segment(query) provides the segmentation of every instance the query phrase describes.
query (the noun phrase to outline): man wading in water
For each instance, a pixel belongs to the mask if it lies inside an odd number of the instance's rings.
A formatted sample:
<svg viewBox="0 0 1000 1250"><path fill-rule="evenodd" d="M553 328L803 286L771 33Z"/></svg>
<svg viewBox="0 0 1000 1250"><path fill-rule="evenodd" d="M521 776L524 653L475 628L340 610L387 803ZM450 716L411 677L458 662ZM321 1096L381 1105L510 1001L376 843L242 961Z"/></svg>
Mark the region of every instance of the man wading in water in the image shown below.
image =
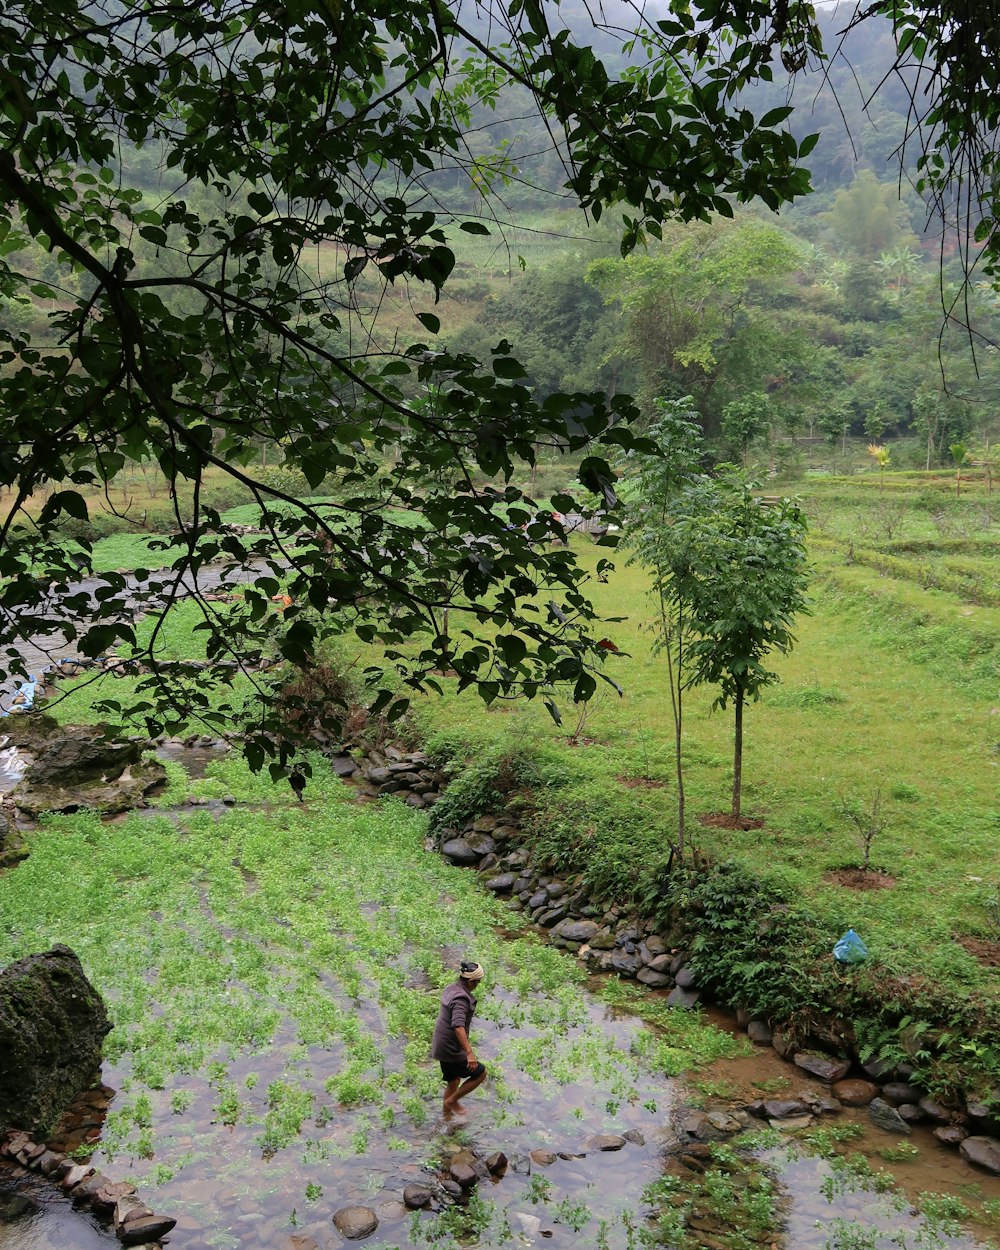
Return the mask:
<svg viewBox="0 0 1000 1250"><path fill-rule="evenodd" d="M432 1057L440 1062L443 1078L446 1083L443 1100L443 1111L446 1118L464 1111L459 1100L480 1086L486 1078L487 1070L476 1058L469 1040L468 1033L476 1008L474 993L484 974L482 967L475 962L462 962L457 980L446 987L442 994L441 1005L433 1036Z"/></svg>

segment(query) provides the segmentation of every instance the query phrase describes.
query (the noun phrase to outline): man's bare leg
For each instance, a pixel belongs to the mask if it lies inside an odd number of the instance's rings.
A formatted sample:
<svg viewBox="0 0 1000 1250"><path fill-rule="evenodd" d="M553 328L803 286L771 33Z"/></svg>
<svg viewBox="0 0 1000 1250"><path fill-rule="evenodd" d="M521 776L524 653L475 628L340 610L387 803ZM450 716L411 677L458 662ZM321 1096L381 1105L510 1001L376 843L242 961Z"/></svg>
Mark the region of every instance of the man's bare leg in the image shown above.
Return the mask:
<svg viewBox="0 0 1000 1250"><path fill-rule="evenodd" d="M443 1113L447 1118L453 1110L456 1092L461 1084L461 1078L457 1077L446 1084L443 1099Z"/></svg>
<svg viewBox="0 0 1000 1250"><path fill-rule="evenodd" d="M445 1099L445 1106L446 1114L450 1111L462 1112L460 1100L480 1086L486 1078L488 1072L484 1071L478 1075L466 1079L455 1092L451 1093L446 1092ZM452 1086L449 1085L449 1092Z"/></svg>

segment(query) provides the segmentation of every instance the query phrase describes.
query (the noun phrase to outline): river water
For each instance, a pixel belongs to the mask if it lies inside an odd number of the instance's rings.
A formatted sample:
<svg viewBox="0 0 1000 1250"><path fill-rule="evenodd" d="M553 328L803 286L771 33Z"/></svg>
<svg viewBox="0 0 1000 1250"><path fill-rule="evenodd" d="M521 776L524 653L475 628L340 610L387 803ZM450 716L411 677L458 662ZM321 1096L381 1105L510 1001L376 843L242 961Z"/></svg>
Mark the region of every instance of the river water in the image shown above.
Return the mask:
<svg viewBox="0 0 1000 1250"><path fill-rule="evenodd" d="M764 1095L784 1098L825 1089L767 1050L720 1062L683 1081L664 1075L650 1026L601 1000L598 980L568 992L496 986L476 1019L476 1050L500 1075L468 1098L466 1118L444 1121L433 1080L416 1092L400 1084L408 1041L390 1025L375 984L362 982L349 990L336 975L323 973L318 988L329 1008L357 1017L359 1038L371 1038L370 1065L382 1073L382 1088L330 1097L329 1078L345 1071L347 1051L341 1044L311 1045L287 1019L264 1050L229 1053L225 1066L201 1065L148 1091L140 1114L134 1060L104 1065L103 1081L118 1092L91 1162L115 1180L135 1180L145 1201L179 1221L170 1238L171 1250L335 1250L345 1243L331 1221L336 1210L353 1205L369 1207L380 1219L376 1233L359 1244L387 1249L548 1246L553 1250L637 1250L650 1243L655 1205L647 1188L668 1174L690 1194L698 1179L676 1160L692 1107L728 1112ZM991 1200L1000 1216L1000 1179L973 1172L924 1129L901 1141L870 1125L866 1111L847 1110L821 1124L855 1160L846 1167L796 1143L797 1134L775 1130L755 1148L780 1204L783 1234L726 1241L716 1226L711 1195L695 1202L695 1216L713 1232L693 1233L685 1245L743 1249L781 1244L792 1250L973 1249L986 1230L951 1228L949 1203ZM21 1215L4 1205L12 1175L0 1169L0 1247L4 1250L86 1250L119 1243L37 1178L21 1191L32 1207ZM510 1164L501 1179L481 1182L471 1205L411 1213L400 1203L405 1186L430 1182L460 1149L484 1156L502 1150ZM149 1136L149 1150L122 1135L114 1120L126 1109ZM398 964L402 986L433 993L404 953ZM597 1151L588 1139L607 1133L629 1135L622 1150ZM226 942L253 938L236 917L219 929ZM938 1218L930 1225L913 1212L921 1194L939 1195L927 1206ZM248 908L259 891L254 871L241 867ZM197 819L237 820L219 805ZM359 908L375 922L381 905L374 901ZM166 995L156 1010L168 1014L174 1006ZM188 816L183 808L170 814L180 826ZM884 1193L890 1171L898 1186Z"/></svg>

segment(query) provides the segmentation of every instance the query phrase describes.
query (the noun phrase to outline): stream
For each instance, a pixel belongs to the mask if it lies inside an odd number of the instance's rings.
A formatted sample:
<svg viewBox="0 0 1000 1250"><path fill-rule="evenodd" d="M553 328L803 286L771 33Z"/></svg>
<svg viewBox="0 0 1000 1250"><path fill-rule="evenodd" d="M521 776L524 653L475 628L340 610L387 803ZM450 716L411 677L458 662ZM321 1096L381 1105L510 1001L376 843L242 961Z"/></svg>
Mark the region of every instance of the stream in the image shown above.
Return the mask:
<svg viewBox="0 0 1000 1250"><path fill-rule="evenodd" d="M64 1150L101 1134L91 1163L114 1180L134 1180L148 1205L179 1220L170 1237L171 1250L333 1250L347 1244L331 1221L346 1206L367 1206L379 1217L377 1232L356 1244L398 1250L548 1246L552 1249L637 1250L652 1243L654 1203L649 1187L695 1195L689 1246L786 1247L791 1250L973 1249L984 1242L952 1219L962 1201L987 1198L1000 1216L1000 1179L975 1172L921 1126L903 1140L872 1126L865 1110L847 1110L816 1123L854 1159L848 1167L797 1142L806 1130L767 1129L753 1147L759 1183L742 1193L723 1169L699 1197L700 1178L677 1162L693 1108L727 1117L755 1098L825 1094L827 1088L766 1050L716 1062L682 1080L669 1076L653 1027L602 1000L600 979L564 990L499 985L484 989L473 1031L476 1051L496 1075L469 1098L464 1119L443 1120L432 1065L417 1056L425 1083L415 1089L400 1080L410 1042L391 1025L377 984L364 979L351 985L333 971L320 974L320 998L329 1010L357 1020L356 1038L316 1045L286 1016L265 1047L232 1047L213 1062L174 1072L161 1084L137 1080L134 1056L104 1064L103 1081L116 1092L107 1114L77 1123L61 1145ZM88 1250L120 1244L44 1181L16 1179L0 1166L0 1249L5 1250ZM462 1150L484 1157L501 1150L510 1162L501 1178L481 1180L467 1206L439 1203L437 1210L408 1211L401 1202L405 1186L428 1183ZM764 1199L772 1192L781 1233L754 1231L736 1243L719 1241L727 1203ZM422 968L404 952L387 956L407 992L436 995ZM282 978L281 943L292 922L277 918L267 976ZM258 942L249 917L244 930L220 915L217 928L226 942ZM249 907L265 888L254 871L235 862ZM172 820L182 835L192 811L185 806L142 815ZM201 822L234 820L221 803L197 808ZM389 903L361 902L359 916L384 922ZM620 1149L603 1151L589 1140L604 1133L627 1137ZM162 1017L180 1009L162 988L156 1010ZM457 963L462 946L441 949L446 963ZM735 1031L721 1012L713 1018L720 1029ZM351 1066L359 1053L365 1058L354 1080ZM930 1223L914 1210L919 1203L931 1212ZM362 950L370 934L355 932ZM213 765L199 757L192 771Z"/></svg>

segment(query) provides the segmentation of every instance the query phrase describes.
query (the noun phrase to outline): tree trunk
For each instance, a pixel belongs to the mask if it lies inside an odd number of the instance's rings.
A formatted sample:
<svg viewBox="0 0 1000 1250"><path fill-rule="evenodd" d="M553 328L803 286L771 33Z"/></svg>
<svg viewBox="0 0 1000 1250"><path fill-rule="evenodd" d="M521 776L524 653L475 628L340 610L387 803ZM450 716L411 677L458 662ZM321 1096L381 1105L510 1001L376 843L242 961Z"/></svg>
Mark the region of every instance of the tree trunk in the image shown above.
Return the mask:
<svg viewBox="0 0 1000 1250"><path fill-rule="evenodd" d="M678 849L682 862L685 849L685 800L681 746L682 748L683 710L682 702L683 686L681 677L682 655L682 624L679 619L678 635L677 686L675 724L675 758L678 793Z"/></svg>
<svg viewBox="0 0 1000 1250"><path fill-rule="evenodd" d="M675 764L677 781L678 829L676 848L679 858L683 864L686 843L685 804L681 748L683 732L682 675L683 643L683 614L680 608L676 619L677 653L676 669L671 650L671 631L668 625L667 609L661 590L660 597L660 612L668 670L668 675L675 734Z"/></svg>
<svg viewBox="0 0 1000 1250"><path fill-rule="evenodd" d="M735 705L734 770L732 800L732 816L735 820L739 820L741 813L741 775L742 763L744 691L740 686L736 692Z"/></svg>

